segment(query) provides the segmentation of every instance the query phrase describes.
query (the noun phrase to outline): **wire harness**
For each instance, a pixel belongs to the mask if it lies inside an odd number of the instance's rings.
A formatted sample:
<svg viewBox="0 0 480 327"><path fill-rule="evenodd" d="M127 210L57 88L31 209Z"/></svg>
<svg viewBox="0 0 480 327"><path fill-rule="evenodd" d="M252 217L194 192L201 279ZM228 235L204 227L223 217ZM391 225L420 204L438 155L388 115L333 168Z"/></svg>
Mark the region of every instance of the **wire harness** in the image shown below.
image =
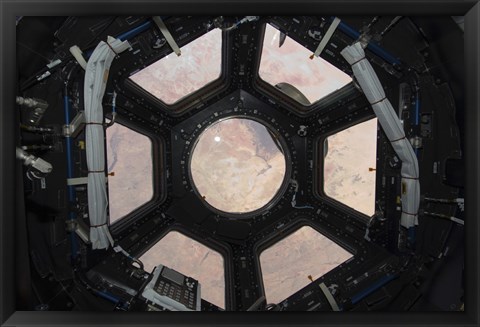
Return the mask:
<svg viewBox="0 0 480 327"><path fill-rule="evenodd" d="M131 46L127 41L121 41L115 38L109 37L107 42L101 41L97 46L88 61L85 74L84 96L85 106L86 130L86 153L88 172L88 205L90 221L90 238L93 249L106 249L114 243L107 224L107 192L105 166L105 153L103 115L102 101L105 91L108 78L109 69L113 60L117 54L123 52Z"/></svg>
<svg viewBox="0 0 480 327"><path fill-rule="evenodd" d="M380 123L394 150L402 162L401 174L402 178L402 189L401 194L402 204L401 225L408 228L418 225L418 214L420 199L420 190L418 160L410 143L406 137L401 123L397 115L390 102L385 95L383 88L372 66L365 56L364 50L360 42L357 42L352 45L345 48L340 53L352 67L353 72L360 86L372 107Z"/></svg>

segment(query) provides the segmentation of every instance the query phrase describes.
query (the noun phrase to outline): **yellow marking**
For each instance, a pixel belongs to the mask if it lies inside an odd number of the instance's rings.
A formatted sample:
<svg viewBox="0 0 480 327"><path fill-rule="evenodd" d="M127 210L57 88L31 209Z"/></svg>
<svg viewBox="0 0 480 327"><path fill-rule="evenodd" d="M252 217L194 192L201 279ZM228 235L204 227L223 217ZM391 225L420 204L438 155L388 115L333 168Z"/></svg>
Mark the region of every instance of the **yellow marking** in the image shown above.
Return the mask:
<svg viewBox="0 0 480 327"><path fill-rule="evenodd" d="M109 74L109 70L105 70L104 74L104 78L103 79L104 83L107 83Z"/></svg>

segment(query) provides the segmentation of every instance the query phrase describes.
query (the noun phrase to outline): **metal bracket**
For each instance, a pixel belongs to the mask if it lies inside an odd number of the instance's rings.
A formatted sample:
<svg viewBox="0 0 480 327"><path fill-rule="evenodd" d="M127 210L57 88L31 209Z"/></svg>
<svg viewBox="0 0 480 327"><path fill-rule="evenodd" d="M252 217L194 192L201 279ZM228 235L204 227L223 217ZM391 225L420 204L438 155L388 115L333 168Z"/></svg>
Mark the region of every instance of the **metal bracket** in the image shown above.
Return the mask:
<svg viewBox="0 0 480 327"><path fill-rule="evenodd" d="M338 17L335 17L332 23L323 37L316 50L315 53L310 56L310 59L312 59L316 56L317 57L319 57L322 52L333 35L338 26L341 21Z"/></svg>
<svg viewBox="0 0 480 327"><path fill-rule="evenodd" d="M71 178L67 179L67 185L70 186L80 185L84 184L88 184L88 177L80 177L78 178Z"/></svg>
<svg viewBox="0 0 480 327"><path fill-rule="evenodd" d="M91 243L90 240L90 232L89 228L82 220L78 220L76 226L75 231L78 236L87 244Z"/></svg>
<svg viewBox="0 0 480 327"><path fill-rule="evenodd" d="M163 21L160 16L152 16L153 20L158 27L168 43L177 56L181 56L181 51L168 29L165 25Z"/></svg>
<svg viewBox="0 0 480 327"><path fill-rule="evenodd" d="M77 224L76 220L70 220L70 219L65 221L66 227L66 231L69 232L74 232L76 230L77 226Z"/></svg>
<svg viewBox="0 0 480 327"><path fill-rule="evenodd" d="M334 311L340 311L339 307L329 288L322 282L322 283L318 285L324 294L333 310Z"/></svg>
<svg viewBox="0 0 480 327"><path fill-rule="evenodd" d="M414 136L409 140L411 144L414 149L418 149L423 147L422 137L416 136Z"/></svg>
<svg viewBox="0 0 480 327"><path fill-rule="evenodd" d="M76 137L83 128L84 128L86 120L85 119L85 115L84 111L80 111L77 115L71 122L69 125L63 125L63 133L65 137Z"/></svg>
<svg viewBox="0 0 480 327"><path fill-rule="evenodd" d="M70 233L71 233L75 232L86 244L90 243L90 241L89 228L82 221L74 219L75 220L67 220L65 221L66 227L66 231Z"/></svg>

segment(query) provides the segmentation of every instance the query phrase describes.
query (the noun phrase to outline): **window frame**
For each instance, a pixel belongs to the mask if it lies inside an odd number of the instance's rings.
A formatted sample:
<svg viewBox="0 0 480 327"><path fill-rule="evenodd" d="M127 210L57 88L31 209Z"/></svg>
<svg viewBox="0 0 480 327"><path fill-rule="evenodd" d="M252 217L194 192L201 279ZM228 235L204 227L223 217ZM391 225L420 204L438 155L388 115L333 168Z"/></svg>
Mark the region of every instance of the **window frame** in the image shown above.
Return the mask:
<svg viewBox="0 0 480 327"><path fill-rule="evenodd" d="M331 206L347 213L351 217L353 217L363 223L368 224L375 213L371 216L369 216L335 199L326 194L324 190L324 160L323 145L322 147L322 151L319 150L319 145L324 143L327 138L342 131L346 130L352 127L368 121L372 119L377 118L376 115L369 115L362 118L328 131L315 139L313 143L314 145L313 153L314 161L313 188L313 193L314 197L325 202ZM377 119L377 139L376 154L377 166L378 164L378 157L379 149L378 144L380 124ZM378 174L376 173L375 183L375 187L377 187ZM377 190L375 190L375 202L377 198Z"/></svg>
<svg viewBox="0 0 480 327"><path fill-rule="evenodd" d="M151 199L131 211L127 214L110 223L110 208L108 212L109 218L108 223L111 230L114 235L129 227L133 222L145 216L150 211L160 205L165 201L167 196L166 187L166 176L165 172L167 163L166 160L166 143L162 136L141 127L128 119L117 112L117 115L115 119L115 124L117 123L144 136L148 137L151 142L152 153L152 178L153 194ZM105 151L107 154L107 139L105 133ZM108 159L106 155L106 163ZM107 194L109 194L109 190L107 190ZM111 115L108 115L111 120Z"/></svg>
<svg viewBox="0 0 480 327"><path fill-rule="evenodd" d="M177 223L169 227L160 233L155 239L155 241L150 242L147 247L142 248L139 252L134 253L135 257L139 258L147 252L171 232L176 232L181 234L220 254L223 260L224 265L225 293L225 311L232 310L234 307L234 285L232 281L234 277L233 268L233 255L231 249L225 245L211 238L203 237L194 233L190 230ZM203 300L208 302L207 300L203 299Z"/></svg>
<svg viewBox="0 0 480 327"><path fill-rule="evenodd" d="M353 81L339 89L321 98L307 106L304 105L287 95L260 77L260 65L263 52L263 47L265 36L266 26L269 24L276 29L279 30L272 21L266 21L260 28L260 32L257 47L259 50L255 65L253 80L253 88L266 96L280 100L288 109L302 116L307 116L312 113L327 107L335 103L340 99L354 95L358 92ZM330 62L329 58L320 55L321 58L341 71L334 63ZM306 46L305 49L310 50Z"/></svg>
<svg viewBox="0 0 480 327"><path fill-rule="evenodd" d="M302 217L289 224L282 228L282 232L275 231L268 237L261 240L254 245L255 263L257 267L257 275L258 275L260 295L266 296L265 287L263 280L263 275L261 266L260 255L266 250L270 248L279 242L285 239L304 227L310 227L318 233L327 238L346 251L352 254L352 257L348 259L333 269L318 278L320 278L334 273L339 269L355 260L360 249L348 241L344 239L337 238L332 231L328 231L323 225L317 223L306 217ZM307 284L306 286L292 293L282 300L280 302L284 301L304 288L308 286Z"/></svg>
<svg viewBox="0 0 480 327"><path fill-rule="evenodd" d="M144 69L154 63L162 59L168 55L172 55L173 51L168 47L168 51L161 51L149 60L144 62L142 66L133 67L128 71L123 79L123 88L137 96L139 96L147 101L153 106L174 117L180 116L193 109L207 100L230 87L230 75L231 69L229 64L230 60L228 54L231 42L231 37L227 32L222 31L221 61L220 76L197 90L181 98L172 104L168 104L155 96L130 79L131 75ZM187 42L180 45L180 49L184 46L195 41L200 37L205 35L215 29L213 28L205 33L195 37Z"/></svg>
<svg viewBox="0 0 480 327"><path fill-rule="evenodd" d="M234 115L230 115L216 120L210 124L204 126L195 139L192 146L188 161L188 177L193 191L206 207L213 212L221 216L221 217L243 219L254 217L262 214L271 209L283 198L289 187L292 173L292 167L290 150L286 141L283 135L267 121L254 116ZM191 161L193 153L201 137L206 130L218 123L225 121L230 119L238 119L251 120L265 127L272 135L277 137L277 141L280 143L285 162L285 173L282 182L274 195L266 204L261 207L251 211L241 213L229 212L218 209L202 198L201 194L194 182L191 169Z"/></svg>

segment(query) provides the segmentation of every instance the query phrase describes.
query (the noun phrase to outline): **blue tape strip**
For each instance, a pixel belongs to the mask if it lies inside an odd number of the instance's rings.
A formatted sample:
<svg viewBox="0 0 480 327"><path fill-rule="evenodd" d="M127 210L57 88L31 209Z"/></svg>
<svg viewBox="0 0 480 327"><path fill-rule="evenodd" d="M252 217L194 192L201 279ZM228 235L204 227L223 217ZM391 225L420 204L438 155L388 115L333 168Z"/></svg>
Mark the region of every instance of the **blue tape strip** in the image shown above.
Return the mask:
<svg viewBox="0 0 480 327"><path fill-rule="evenodd" d="M399 65L402 63L397 58L385 50L381 47L374 43L370 43L367 45L367 49L368 49L386 61L393 65L394 64ZM344 22L340 22L337 28L345 34L351 38L355 40L359 38L361 34L356 30ZM333 22L333 17L332 20Z"/></svg>
<svg viewBox="0 0 480 327"><path fill-rule="evenodd" d="M409 228L408 229L408 237L410 240L410 241L412 244L415 243L416 235L416 230L414 226ZM417 149L414 150L417 152Z"/></svg>
<svg viewBox="0 0 480 327"><path fill-rule="evenodd" d="M67 178L73 178L73 169L72 146L72 137L65 137L66 148L67 170ZM70 101L69 97L65 93L64 98L64 106L65 124L68 125L70 124ZM71 255L73 259L77 257L78 246L75 234L70 232L71 251ZM68 199L70 203L75 203L76 194L74 186L69 185L67 186L68 192ZM71 211L69 213L69 220L75 220L76 216L75 212Z"/></svg>
<svg viewBox="0 0 480 327"><path fill-rule="evenodd" d="M415 105L415 125L419 125L420 106L420 98L418 93L417 95Z"/></svg>
<svg viewBox="0 0 480 327"><path fill-rule="evenodd" d="M117 38L121 40L122 41L128 40L136 36L144 31L148 29L152 26L153 22L151 20L147 20L147 21L140 25L136 27L131 30L117 36Z"/></svg>
<svg viewBox="0 0 480 327"><path fill-rule="evenodd" d="M103 298L116 304L120 302L120 299L108 293L100 291L97 291L96 294Z"/></svg>
<svg viewBox="0 0 480 327"><path fill-rule="evenodd" d="M147 20L147 21L140 25L128 31L117 36L115 37L123 41L128 40L147 30L153 26L153 21L151 20ZM90 49L92 50L87 51L85 55L86 58L88 59L91 55L93 53L94 49ZM163 21L169 17L161 17Z"/></svg>
<svg viewBox="0 0 480 327"><path fill-rule="evenodd" d="M386 275L377 281L367 288L355 295L351 298L352 304L356 304L357 303L367 296L371 294L389 282L397 277L396 275Z"/></svg>

